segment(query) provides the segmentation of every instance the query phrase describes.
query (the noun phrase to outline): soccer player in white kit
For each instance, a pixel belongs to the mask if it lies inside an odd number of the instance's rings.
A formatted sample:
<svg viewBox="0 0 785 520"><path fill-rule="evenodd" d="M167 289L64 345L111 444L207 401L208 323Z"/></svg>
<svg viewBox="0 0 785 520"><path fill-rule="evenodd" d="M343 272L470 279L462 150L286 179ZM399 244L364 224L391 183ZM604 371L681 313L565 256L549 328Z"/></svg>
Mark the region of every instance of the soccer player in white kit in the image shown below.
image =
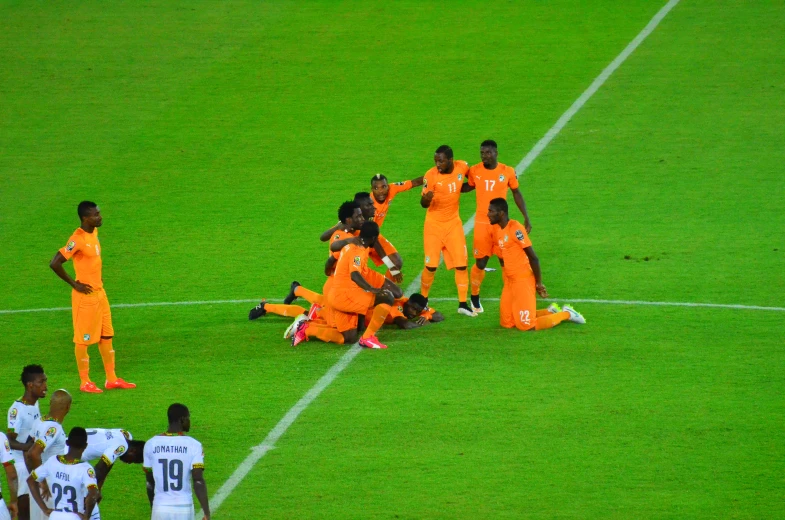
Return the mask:
<svg viewBox="0 0 785 520"><path fill-rule="evenodd" d="M9 489L8 503L5 502L5 498L2 494L2 486L0 486L0 520L10 520L17 517L18 512L17 505L18 478L10 445L6 436L0 432L0 464L2 464L6 472Z"/></svg>
<svg viewBox="0 0 785 520"><path fill-rule="evenodd" d="M51 397L49 415L41 417L35 421L32 432L34 443L28 452L26 461L27 467L30 471L42 465L54 456L62 454L66 443L66 435L62 426L64 419L70 410L72 399L70 394L64 388L54 391ZM47 517L36 502L30 501L30 520L45 520ZM46 502L51 503L50 489L44 488L43 496Z"/></svg>
<svg viewBox="0 0 785 520"><path fill-rule="evenodd" d="M147 477L147 490L152 509L151 520L193 520L195 516L191 486L193 480L193 490L197 497L204 512L203 520L211 520L207 489L203 475L204 469L204 456L201 443L186 434L190 429L190 413L185 405L175 403L168 408L168 418L169 426L167 431L148 440L144 448L144 467Z"/></svg>
<svg viewBox="0 0 785 520"><path fill-rule="evenodd" d="M28 365L23 368L21 380L25 388L23 396L12 404L8 411L7 418L8 427L7 435L12 452L19 481L18 498L18 514L19 520L30 520L30 504L27 480L29 472L25 463L25 454L33 444L31 437L33 424L40 417L39 400L45 397L47 392L47 379L42 365Z"/></svg>
<svg viewBox="0 0 785 520"><path fill-rule="evenodd" d="M67 443L69 449L67 454L50 457L43 465L32 470L28 482L33 500L51 520L81 520L89 518L100 496L94 470L90 464L80 460L87 443L87 433L82 427L75 427L69 432ZM40 483L46 480L52 495L51 505L45 502L41 495Z"/></svg>

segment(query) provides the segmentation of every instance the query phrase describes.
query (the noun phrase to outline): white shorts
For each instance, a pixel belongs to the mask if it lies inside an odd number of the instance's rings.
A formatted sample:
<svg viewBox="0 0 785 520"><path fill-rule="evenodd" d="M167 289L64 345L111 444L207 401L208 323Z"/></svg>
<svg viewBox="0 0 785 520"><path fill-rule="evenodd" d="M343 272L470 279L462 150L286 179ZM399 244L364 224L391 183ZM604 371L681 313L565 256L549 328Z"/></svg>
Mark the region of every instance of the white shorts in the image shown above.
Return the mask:
<svg viewBox="0 0 785 520"><path fill-rule="evenodd" d="M49 519L38 506L37 502L30 495L30 520L45 520ZM50 508L54 505L53 504L51 499L44 501Z"/></svg>
<svg viewBox="0 0 785 520"><path fill-rule="evenodd" d="M81 518L78 514L69 512L63 512L53 511L53 513L49 516L49 520L81 520Z"/></svg>
<svg viewBox="0 0 785 520"><path fill-rule="evenodd" d="M20 496L29 494L29 488L27 483L27 479L29 476L29 472L23 459L22 461L15 461L14 464L17 473L18 479L18 490L17 495ZM32 498L29 500L33 501Z"/></svg>
<svg viewBox="0 0 785 520"><path fill-rule="evenodd" d="M151 520L194 520L195 513L193 505L153 505Z"/></svg>
<svg viewBox="0 0 785 520"><path fill-rule="evenodd" d="M9 512L5 503L4 499L0 499L0 520L12 520L11 517L10 512Z"/></svg>

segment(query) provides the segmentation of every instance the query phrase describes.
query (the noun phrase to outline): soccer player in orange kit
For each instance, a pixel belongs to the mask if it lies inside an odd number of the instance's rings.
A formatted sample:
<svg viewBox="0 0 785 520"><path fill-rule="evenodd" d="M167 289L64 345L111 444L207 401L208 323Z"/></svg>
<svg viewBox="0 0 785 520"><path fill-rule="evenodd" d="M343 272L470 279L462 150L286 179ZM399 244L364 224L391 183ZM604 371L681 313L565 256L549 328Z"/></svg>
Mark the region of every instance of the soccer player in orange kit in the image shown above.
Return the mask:
<svg viewBox="0 0 785 520"><path fill-rule="evenodd" d="M115 352L112 346L112 341L114 334L109 303L103 287L101 249L98 237L98 229L102 224L102 218L99 207L93 202L83 201L77 206L81 224L70 237L66 245L57 252L50 263L50 268L62 279L72 287L72 313L74 333L75 352L81 384L80 391L91 393L103 393L89 378L89 363L88 346L98 343L106 374L105 389L127 389L136 388L135 384L126 382L115 374ZM62 266L65 262L73 258L76 280L72 279Z"/></svg>
<svg viewBox="0 0 785 520"><path fill-rule="evenodd" d="M386 176L380 174L376 174L371 178L372 197L372 201L375 207L375 215L373 221L377 223L381 229L384 221L388 213L390 204L396 196L400 193L410 190L423 184L423 176L410 180L389 184Z"/></svg>
<svg viewBox="0 0 785 520"><path fill-rule="evenodd" d="M524 199L520 191L516 173L512 167L498 162L497 142L490 140L484 140L480 146L481 162L471 167L468 174L468 182L463 185L463 191L468 192L476 189L476 206L475 223L473 237L473 252L475 263L471 270L471 296L472 306L477 313L483 312L483 308L480 302L480 288L485 275L485 269L491 255L496 255L503 266L499 248L494 243L492 235L491 225L488 221L487 212L488 206L491 200L497 198L506 199L508 188L512 191L514 200L524 219L524 226L528 234L532 230Z"/></svg>
<svg viewBox="0 0 785 520"><path fill-rule="evenodd" d="M473 317L477 315L467 304L469 278L467 270L468 260L465 237L459 211L459 201L463 185L469 170L468 164L464 161L454 161L452 148L444 144L435 151L434 159L435 166L426 172L424 176L421 200L421 206L427 209L424 227L424 243L425 267L421 276L421 294L427 298L440 260L440 253L444 254L445 267L449 270L455 269L455 279L459 302L458 313Z"/></svg>
<svg viewBox="0 0 785 520"><path fill-rule="evenodd" d="M547 290L542 283L540 265L524 226L514 220L509 219L507 201L501 198L490 200L487 216L492 227L494 239L501 250L504 265L503 269L504 283L500 304L500 325L505 328L516 328L520 330L542 330L551 328L566 320L581 324L585 323L584 317L567 304L561 310L555 302L546 309L536 310L536 296L548 297Z"/></svg>

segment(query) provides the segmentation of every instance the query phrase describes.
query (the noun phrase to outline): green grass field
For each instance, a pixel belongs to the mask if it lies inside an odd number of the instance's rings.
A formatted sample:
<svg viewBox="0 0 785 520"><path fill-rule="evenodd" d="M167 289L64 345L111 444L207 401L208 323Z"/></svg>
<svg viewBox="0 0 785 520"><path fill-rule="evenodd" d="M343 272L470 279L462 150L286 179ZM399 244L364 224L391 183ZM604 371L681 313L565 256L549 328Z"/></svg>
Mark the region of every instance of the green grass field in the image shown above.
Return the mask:
<svg viewBox="0 0 785 520"><path fill-rule="evenodd" d="M112 304L283 298L292 279L320 289L326 247L317 236L334 222L337 207L379 171L396 181L416 177L432 166L433 149L446 142L471 164L479 161L479 142L490 137L500 142L500 161L514 166L661 8L666 0L559 2L125 2L0 2L0 148L1 310L69 307L69 289L46 265L77 225L76 204L86 198L100 203L105 287ZM446 321L420 331L383 330L388 351L363 351L307 409L213 515L220 519L291 518L785 518L785 313L775 310L576 303L588 321L534 334L498 328L499 274L489 273L483 286L486 312L475 320L456 315L454 275L440 268L431 295ZM785 290L785 133L785 1L747 2L682 0L521 177L546 284L553 298L715 303L782 307ZM248 303L114 308L119 375L140 385L135 391L79 394L69 311L0 313L0 393L7 407L23 392L18 376L25 363L43 363L52 389L67 387L75 396L65 427L125 427L143 439L166 429L166 407L177 400L191 407L194 436L205 445L207 483L212 495L298 400L343 356L348 347L309 342L293 350L280 336L289 321L274 317L247 322ZM417 192L398 197L383 230L404 258L405 287L422 269L422 211ZM119 465L104 486L103 518L126 520L150 517L141 468ZM98 349L91 349L93 380L104 381ZM475 211L473 195L465 195L461 212L465 221Z"/></svg>

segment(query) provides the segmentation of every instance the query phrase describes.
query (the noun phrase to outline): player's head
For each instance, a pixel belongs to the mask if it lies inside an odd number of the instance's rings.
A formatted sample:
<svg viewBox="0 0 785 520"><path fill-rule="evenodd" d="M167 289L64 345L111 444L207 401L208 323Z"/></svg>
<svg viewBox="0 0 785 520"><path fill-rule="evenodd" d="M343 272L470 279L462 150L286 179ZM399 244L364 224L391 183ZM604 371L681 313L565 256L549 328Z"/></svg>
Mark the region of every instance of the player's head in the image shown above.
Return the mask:
<svg viewBox="0 0 785 520"><path fill-rule="evenodd" d="M339 221L346 226L355 230L359 229L364 221L363 215L359 205L353 201L345 201L340 207L338 213Z"/></svg>
<svg viewBox="0 0 785 520"><path fill-rule="evenodd" d="M72 397L68 391L64 389L59 389L54 391L50 400L50 408L49 415L61 419L67 415L70 410L72 402Z"/></svg>
<svg viewBox="0 0 785 520"><path fill-rule="evenodd" d="M69 448L69 452L73 455L76 450L81 454L87 446L87 433L84 428L76 426L71 429L68 435L66 442Z"/></svg>
<svg viewBox="0 0 785 520"><path fill-rule="evenodd" d="M359 192L355 194L355 195L353 200L360 206L363 215L366 220L371 220L375 215L375 207L372 200L370 193L366 192Z"/></svg>
<svg viewBox="0 0 785 520"><path fill-rule="evenodd" d="M387 178L382 174L378 173L372 177L371 182L372 194L376 201L380 203L384 203L387 198L389 190L389 184Z"/></svg>
<svg viewBox="0 0 785 520"><path fill-rule="evenodd" d="M403 307L403 313L407 319L413 319L419 316L427 307L428 298L418 293L413 293Z"/></svg>
<svg viewBox="0 0 785 520"><path fill-rule="evenodd" d="M374 222L367 221L362 225L359 236L362 243L365 247L372 247L377 239L379 234L379 230L378 225Z"/></svg>
<svg viewBox="0 0 785 520"><path fill-rule="evenodd" d="M451 147L447 145L441 145L436 150L434 154L434 161L438 171L441 173L451 173L453 166L453 151Z"/></svg>
<svg viewBox="0 0 785 520"><path fill-rule="evenodd" d="M79 203L77 210L79 216L82 223L94 227L100 227L102 224L102 217L100 213L100 209L95 202L88 201L83 201Z"/></svg>
<svg viewBox="0 0 785 520"><path fill-rule="evenodd" d="M190 413L188 409L185 405L179 403L175 403L169 406L167 413L170 429L174 428L180 431L187 432L190 430Z"/></svg>
<svg viewBox="0 0 785 520"><path fill-rule="evenodd" d="M508 206L507 201L503 198L495 198L490 201L487 215L491 224L497 224L501 222L504 218L507 218L508 212Z"/></svg>
<svg viewBox="0 0 785 520"><path fill-rule="evenodd" d="M497 143L493 140L486 140L481 143L480 148L481 161L486 168L491 168L496 166L497 162L498 152L497 147Z"/></svg>
<svg viewBox="0 0 785 520"><path fill-rule="evenodd" d="M136 464L144 462L143 461L145 441L139 440L128 440L128 448L126 452L118 458L126 464Z"/></svg>
<svg viewBox="0 0 785 520"><path fill-rule="evenodd" d="M21 380L25 388L25 392L31 397L37 400L45 397L48 389L47 386L47 377L42 366L37 364L24 366L21 378Z"/></svg>

